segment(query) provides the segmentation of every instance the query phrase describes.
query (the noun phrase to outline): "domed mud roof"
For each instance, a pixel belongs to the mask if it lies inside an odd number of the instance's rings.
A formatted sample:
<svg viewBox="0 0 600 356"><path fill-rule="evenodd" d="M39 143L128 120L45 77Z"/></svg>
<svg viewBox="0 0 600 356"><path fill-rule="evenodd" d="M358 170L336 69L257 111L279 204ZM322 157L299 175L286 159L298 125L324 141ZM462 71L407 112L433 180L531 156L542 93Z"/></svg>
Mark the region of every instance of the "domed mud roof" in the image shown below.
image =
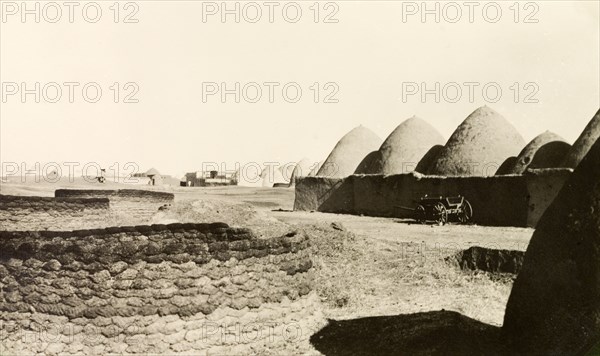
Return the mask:
<svg viewBox="0 0 600 356"><path fill-rule="evenodd" d="M362 160L357 168L354 173L357 174L381 174L382 170L381 152L377 150L371 152Z"/></svg>
<svg viewBox="0 0 600 356"><path fill-rule="evenodd" d="M454 132L432 165L428 173L432 175L453 176L492 176L508 157L516 155L525 144L524 140L514 127L505 118L489 107L485 106L477 109L462 122Z"/></svg>
<svg viewBox="0 0 600 356"><path fill-rule="evenodd" d="M440 133L432 126L425 121L417 117L413 116L403 122L389 135L380 148L382 164L382 173L387 175L408 173L415 170L416 166L432 147L436 145L444 145L444 139Z"/></svg>
<svg viewBox="0 0 600 356"><path fill-rule="evenodd" d="M578 139L576 140L562 165L564 167L575 168L590 149L590 148L600 137L600 109L591 120L586 127Z"/></svg>
<svg viewBox="0 0 600 356"><path fill-rule="evenodd" d="M522 268L514 284L508 301L502 330L507 342L516 348L515 354L586 354L597 341L600 333L600 249L600 141L597 140L566 182L557 196L540 219L526 251Z"/></svg>
<svg viewBox="0 0 600 356"><path fill-rule="evenodd" d="M505 174L521 174L525 172L527 168L537 169L538 168L555 168L560 167L571 146L561 137L549 131L546 131L536 137L528 144L522 150L517 157L514 166Z"/></svg>
<svg viewBox="0 0 600 356"><path fill-rule="evenodd" d="M317 176L336 178L342 178L353 174L365 156L376 149L381 145L382 141L377 135L367 128L361 125L355 128L341 138L329 155L317 173Z"/></svg>
<svg viewBox="0 0 600 356"><path fill-rule="evenodd" d="M273 187L274 183L275 184L289 183L285 179L282 173L280 168L275 165L266 165L264 169L263 169L261 173L262 185L264 187Z"/></svg>
<svg viewBox="0 0 600 356"><path fill-rule="evenodd" d="M296 179L299 177L304 177L308 176L310 172L313 167L313 162L307 158L303 158L298 162L297 163L291 175L290 184L290 186L295 185Z"/></svg>

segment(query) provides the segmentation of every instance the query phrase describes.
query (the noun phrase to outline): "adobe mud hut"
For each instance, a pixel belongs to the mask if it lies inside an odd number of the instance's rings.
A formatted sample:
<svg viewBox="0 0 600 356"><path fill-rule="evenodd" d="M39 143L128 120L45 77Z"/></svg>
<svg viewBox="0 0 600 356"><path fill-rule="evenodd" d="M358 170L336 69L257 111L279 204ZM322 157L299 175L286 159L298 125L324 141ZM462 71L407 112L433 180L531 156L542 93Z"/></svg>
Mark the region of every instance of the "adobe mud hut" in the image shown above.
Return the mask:
<svg viewBox="0 0 600 356"><path fill-rule="evenodd" d="M236 180L238 185L242 186L251 187L261 187L263 183L262 175L264 168L257 164L245 164L237 170L234 175L234 179Z"/></svg>
<svg viewBox="0 0 600 356"><path fill-rule="evenodd" d="M354 173L357 174L381 174L382 168L382 159L381 152L378 150L371 152L362 160L357 168Z"/></svg>
<svg viewBox="0 0 600 356"><path fill-rule="evenodd" d="M512 172L517 162L517 158L516 156L512 156L510 157L509 157L502 163L498 169L495 174L495 176L512 174Z"/></svg>
<svg viewBox="0 0 600 356"><path fill-rule="evenodd" d="M508 157L516 155L521 148L525 145L525 141L517 131L505 118L489 107L484 106L477 109L472 113L459 125L437 157L427 173L431 175L452 176L489 176L494 175L498 168Z"/></svg>
<svg viewBox="0 0 600 356"><path fill-rule="evenodd" d="M145 174L145 176L149 178L148 184L151 185L162 185L163 183L162 177L158 170L154 168L150 168Z"/></svg>
<svg viewBox="0 0 600 356"><path fill-rule="evenodd" d="M526 252L523 266L515 282L507 305L502 334L515 350L521 353L549 354L560 355L584 353L600 340L600 142L598 139L572 174L540 220Z"/></svg>
<svg viewBox="0 0 600 356"><path fill-rule="evenodd" d="M341 138L322 165L316 175L331 178L341 178L349 176L354 173L364 157L371 152L378 149L383 141L377 135L367 128L361 125L355 128Z"/></svg>
<svg viewBox="0 0 600 356"><path fill-rule="evenodd" d="M318 172L323 165L324 161L320 161L315 165L314 165L312 169L310 171L308 175L308 177L312 177L316 176Z"/></svg>
<svg viewBox="0 0 600 356"><path fill-rule="evenodd" d="M260 176L262 180L262 187L272 187L275 185L285 184L289 184L289 181L285 179L284 175L282 173L281 168L274 165L266 165L262 171Z"/></svg>
<svg viewBox="0 0 600 356"><path fill-rule="evenodd" d="M533 169L550 168L555 168L560 166L571 147L563 138L556 134L549 131L546 131L533 139L530 143L526 145L516 158L512 167L507 167L506 171L498 169L497 175L502 173L505 174L523 174L529 168Z"/></svg>
<svg viewBox="0 0 600 356"><path fill-rule="evenodd" d="M308 158L304 158L297 162L291 174L290 181L290 186L294 186L297 178L302 177L308 176L311 170L313 163Z"/></svg>
<svg viewBox="0 0 600 356"><path fill-rule="evenodd" d="M294 171L296 166L296 163L290 162L288 162L279 167L279 170L282 176L285 183L289 183L291 180Z"/></svg>
<svg viewBox="0 0 600 356"><path fill-rule="evenodd" d="M444 146L443 144L438 144L431 147L418 163L416 167L415 166L415 171L422 174L427 174L430 168L434 163Z"/></svg>
<svg viewBox="0 0 600 356"><path fill-rule="evenodd" d="M591 147L600 137L600 109L591 120L573 145L566 157L562 165L563 167L572 168L576 168L579 163L587 153Z"/></svg>
<svg viewBox="0 0 600 356"><path fill-rule="evenodd" d="M423 119L413 116L403 122L389 135L380 148L382 165L381 166L381 171L371 173L388 175L393 174L401 174L413 172L418 164L431 148L437 145L443 145L445 141L440 133Z"/></svg>

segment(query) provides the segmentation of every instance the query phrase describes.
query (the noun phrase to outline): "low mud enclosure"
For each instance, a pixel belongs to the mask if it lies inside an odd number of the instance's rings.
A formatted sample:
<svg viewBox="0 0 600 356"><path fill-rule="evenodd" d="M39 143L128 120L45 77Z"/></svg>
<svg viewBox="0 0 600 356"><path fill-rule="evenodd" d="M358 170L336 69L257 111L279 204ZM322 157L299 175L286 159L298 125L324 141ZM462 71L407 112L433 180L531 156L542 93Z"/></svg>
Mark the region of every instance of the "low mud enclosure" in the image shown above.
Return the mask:
<svg viewBox="0 0 600 356"><path fill-rule="evenodd" d="M55 192L55 198L83 198L108 199L110 202L110 208L116 220L116 225L130 225L147 224L160 207L174 203L174 194L166 192L154 191L150 191L135 189L104 190L84 189L57 189ZM105 225L102 227L107 227L112 225Z"/></svg>
<svg viewBox="0 0 600 356"><path fill-rule="evenodd" d="M111 220L111 214L109 208L109 200L105 198L59 198L28 196L20 196L0 195L0 230L70 230L85 226L89 228L96 228L105 226Z"/></svg>
<svg viewBox="0 0 600 356"><path fill-rule="evenodd" d="M389 175L353 175L340 179L334 179L327 177L308 177L299 179L296 183L294 209L300 211L319 211L324 212L402 218L412 218L417 202L426 195L450 197L459 195L465 197L473 207L473 223L486 226L534 227L548 206L571 174L570 169L539 169L524 175L511 175L488 177L456 177L424 176L416 173Z"/></svg>
<svg viewBox="0 0 600 356"><path fill-rule="evenodd" d="M307 338L319 328L321 320L314 288L310 246L307 237L299 232L268 239L257 239L249 229L231 227L222 223L209 224L180 224L141 226L65 232L0 232L0 247L2 254L0 265L3 354L96 354L147 353L226 354L303 353L308 346Z"/></svg>

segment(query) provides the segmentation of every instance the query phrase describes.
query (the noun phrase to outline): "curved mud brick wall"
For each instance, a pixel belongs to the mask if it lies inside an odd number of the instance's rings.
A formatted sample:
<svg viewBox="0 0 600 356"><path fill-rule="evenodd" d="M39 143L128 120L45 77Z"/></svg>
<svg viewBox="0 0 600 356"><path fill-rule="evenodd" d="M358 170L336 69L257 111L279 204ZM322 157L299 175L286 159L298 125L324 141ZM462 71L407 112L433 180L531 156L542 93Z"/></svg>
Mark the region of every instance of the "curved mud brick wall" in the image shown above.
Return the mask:
<svg viewBox="0 0 600 356"><path fill-rule="evenodd" d="M462 195L471 203L474 212L473 222L481 225L534 227L542 214L561 188L570 174L570 170L558 169L547 170L537 170L530 174L487 177L453 177L423 176L416 174L390 175L355 175L342 179L308 177L299 179L296 185L294 209L299 210L359 214L388 217L413 218L413 210L423 195L436 196L451 196Z"/></svg>
<svg viewBox="0 0 600 356"><path fill-rule="evenodd" d="M174 194L165 192L132 189L110 190L86 190L60 189L55 191L55 197L105 198L109 198L110 206L117 218L126 224L144 224L150 222L153 215L157 213L158 208L166 204L171 204L174 200Z"/></svg>
<svg viewBox="0 0 600 356"><path fill-rule="evenodd" d="M0 230L24 231L29 230L69 230L85 228L95 228L104 227L110 220L109 200L105 198L60 198L29 196L18 196L0 195Z"/></svg>
<svg viewBox="0 0 600 356"><path fill-rule="evenodd" d="M229 227L221 223L208 224L178 224L126 227L66 232L0 232L0 248L3 252L0 261L0 307L3 325L0 343L8 354L41 353L58 354L154 353L158 354L189 353L235 354L294 353L308 351L308 338L323 322L313 288L312 268L308 239L304 234L292 233L272 239L258 239L247 229Z"/></svg>

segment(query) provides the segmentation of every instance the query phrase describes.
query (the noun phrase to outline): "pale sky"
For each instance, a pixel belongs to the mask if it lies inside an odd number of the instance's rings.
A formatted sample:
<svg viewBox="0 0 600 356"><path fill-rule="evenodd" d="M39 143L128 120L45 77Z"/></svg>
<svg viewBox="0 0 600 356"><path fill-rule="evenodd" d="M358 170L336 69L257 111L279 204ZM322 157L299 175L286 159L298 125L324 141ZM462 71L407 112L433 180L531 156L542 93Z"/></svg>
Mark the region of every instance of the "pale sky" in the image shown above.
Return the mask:
<svg viewBox="0 0 600 356"><path fill-rule="evenodd" d="M134 162L143 170L155 167L164 174L180 175L184 172L198 170L203 162L225 162L230 169L235 162L291 162L307 157L315 161L323 160L341 136L361 123L384 139L402 121L414 115L424 118L448 138L459 123L476 108L486 104L505 116L527 140L548 129L573 142L600 106L599 1L548 1L520 3L518 23L513 2L501 2L502 16L492 24L495 8L488 5L488 19L481 14L486 1L474 8L473 23L469 21L468 8L461 5L462 17L452 24L457 9L440 7L440 23L430 14L423 23L419 9L394 1L341 1L319 4L319 23L314 23L314 2L297 2L303 13L297 23L288 22L280 13L285 2L274 8L274 22L270 24L267 7L257 2L263 13L257 23L251 23L255 9L240 2L241 20L236 24L234 18L208 14L211 4L194 1L137 1L126 9L122 1L118 23L114 23L113 1L97 1L103 12L97 23L87 23L80 12L85 2L74 10L74 22L70 24L66 7L57 23L49 23L56 15L54 8L40 9L40 24L30 14L22 24L20 11L3 3L3 17L0 30L0 74L5 102L0 102L0 162L97 162L104 166ZM222 103L219 95L207 96L206 103L202 101L203 82L225 83L229 89L253 82L259 83L264 94L256 104L243 99L237 104L231 94ZM24 104L11 83L24 83L31 90L38 81L50 100L55 96L52 83L77 82L73 104L69 102L67 85L60 84L63 95L57 103L34 102L34 94L26 95ZM434 90L436 81L451 91L436 104L434 94L427 95L423 103L418 93L403 100L403 93L414 81ZM87 103L80 90L88 82L98 83L103 93L98 103ZM280 89L287 83L297 83L303 91L298 103L286 103ZM487 84L502 88L502 95L497 103L487 102L480 88ZM138 104L121 102L133 87L122 88L128 82L136 83ZM337 86L336 103L323 103L323 98ZM120 82L119 103L113 103L112 83ZM274 103L269 103L267 82L281 83L274 88ZM452 83L459 83L463 95L455 103ZM465 82L478 83L471 103ZM319 103L314 103L312 84L320 82ZM336 23L323 23L325 15L335 12ZM135 11L135 23L123 23L124 16ZM538 103L525 103L526 95L532 92ZM518 103L514 103L515 83L519 84ZM94 17L94 8L88 10L89 19ZM247 98L255 97L252 86ZM295 17L293 5L287 12ZM323 89L328 81L336 84Z"/></svg>

